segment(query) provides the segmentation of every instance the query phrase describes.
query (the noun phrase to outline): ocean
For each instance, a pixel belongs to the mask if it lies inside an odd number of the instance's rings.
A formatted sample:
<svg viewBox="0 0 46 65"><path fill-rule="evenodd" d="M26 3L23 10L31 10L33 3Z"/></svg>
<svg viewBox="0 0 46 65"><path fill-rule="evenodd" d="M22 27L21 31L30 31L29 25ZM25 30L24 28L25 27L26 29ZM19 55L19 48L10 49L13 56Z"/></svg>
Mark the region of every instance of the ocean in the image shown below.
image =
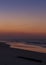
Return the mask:
<svg viewBox="0 0 46 65"><path fill-rule="evenodd" d="M11 46L9 47L22 49L30 51L34 51L42 53L46 53L46 40L44 39L40 39L42 40L36 39L38 40L34 39L36 40L16 40L12 41L14 40L7 41L5 42Z"/></svg>

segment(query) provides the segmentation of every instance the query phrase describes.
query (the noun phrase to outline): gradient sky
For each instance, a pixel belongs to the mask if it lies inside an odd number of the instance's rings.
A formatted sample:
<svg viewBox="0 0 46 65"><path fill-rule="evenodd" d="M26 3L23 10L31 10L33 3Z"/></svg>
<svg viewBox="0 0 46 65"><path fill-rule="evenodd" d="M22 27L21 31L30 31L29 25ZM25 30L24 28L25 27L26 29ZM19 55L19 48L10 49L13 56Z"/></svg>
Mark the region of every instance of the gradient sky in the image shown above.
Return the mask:
<svg viewBox="0 0 46 65"><path fill-rule="evenodd" d="M40 34L46 34L46 0L0 0L0 34L3 33L27 33Z"/></svg>

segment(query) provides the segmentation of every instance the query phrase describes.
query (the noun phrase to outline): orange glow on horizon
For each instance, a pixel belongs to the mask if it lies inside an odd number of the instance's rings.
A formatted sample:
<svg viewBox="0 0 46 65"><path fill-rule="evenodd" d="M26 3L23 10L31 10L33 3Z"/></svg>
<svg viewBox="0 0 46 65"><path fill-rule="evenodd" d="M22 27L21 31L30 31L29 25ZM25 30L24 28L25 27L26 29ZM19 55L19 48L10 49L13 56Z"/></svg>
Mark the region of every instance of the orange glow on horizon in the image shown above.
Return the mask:
<svg viewBox="0 0 46 65"><path fill-rule="evenodd" d="M10 14L6 13L2 14L1 12L0 17L0 33L5 33L3 34L10 33L18 33L21 34L21 33L25 34L23 33L27 34L25 33L30 34L46 34L46 19L44 17L43 19L38 16L34 16L32 13L32 17L30 14L30 16L26 14L28 13L25 14L21 13L23 14L12 13L8 13ZM4 17L4 15L5 15L5 16ZM44 22L43 23L43 21L44 21Z"/></svg>

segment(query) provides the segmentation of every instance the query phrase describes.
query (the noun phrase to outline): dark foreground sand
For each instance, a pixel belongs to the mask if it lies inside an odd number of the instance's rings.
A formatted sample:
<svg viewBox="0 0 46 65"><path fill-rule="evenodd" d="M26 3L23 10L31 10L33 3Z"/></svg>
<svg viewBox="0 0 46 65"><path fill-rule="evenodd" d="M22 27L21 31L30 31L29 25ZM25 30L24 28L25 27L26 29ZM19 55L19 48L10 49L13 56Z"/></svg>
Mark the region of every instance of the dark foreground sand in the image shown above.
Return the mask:
<svg viewBox="0 0 46 65"><path fill-rule="evenodd" d="M4 43L6 42L0 42L0 65L46 65L46 53L40 53L31 51L27 51L19 49L10 48L10 46L6 44Z"/></svg>

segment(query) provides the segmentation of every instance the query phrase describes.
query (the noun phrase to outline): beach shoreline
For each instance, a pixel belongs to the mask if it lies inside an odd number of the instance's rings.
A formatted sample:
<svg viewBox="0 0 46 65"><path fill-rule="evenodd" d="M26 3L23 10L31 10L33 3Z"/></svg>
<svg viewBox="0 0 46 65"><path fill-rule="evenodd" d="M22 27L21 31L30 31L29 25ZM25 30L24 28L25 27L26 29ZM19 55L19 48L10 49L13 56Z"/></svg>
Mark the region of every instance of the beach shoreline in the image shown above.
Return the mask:
<svg viewBox="0 0 46 65"><path fill-rule="evenodd" d="M26 65L24 64L29 65L46 65L46 53L40 53L38 52L25 50L16 48L11 48L10 45L9 45L4 42L0 42L0 65L24 65L22 64Z"/></svg>
<svg viewBox="0 0 46 65"><path fill-rule="evenodd" d="M20 42L8 42L5 44L9 44L11 48L15 48L24 50L27 51L25 50L32 51L42 53L46 53L46 48L39 46L31 44L27 44Z"/></svg>

